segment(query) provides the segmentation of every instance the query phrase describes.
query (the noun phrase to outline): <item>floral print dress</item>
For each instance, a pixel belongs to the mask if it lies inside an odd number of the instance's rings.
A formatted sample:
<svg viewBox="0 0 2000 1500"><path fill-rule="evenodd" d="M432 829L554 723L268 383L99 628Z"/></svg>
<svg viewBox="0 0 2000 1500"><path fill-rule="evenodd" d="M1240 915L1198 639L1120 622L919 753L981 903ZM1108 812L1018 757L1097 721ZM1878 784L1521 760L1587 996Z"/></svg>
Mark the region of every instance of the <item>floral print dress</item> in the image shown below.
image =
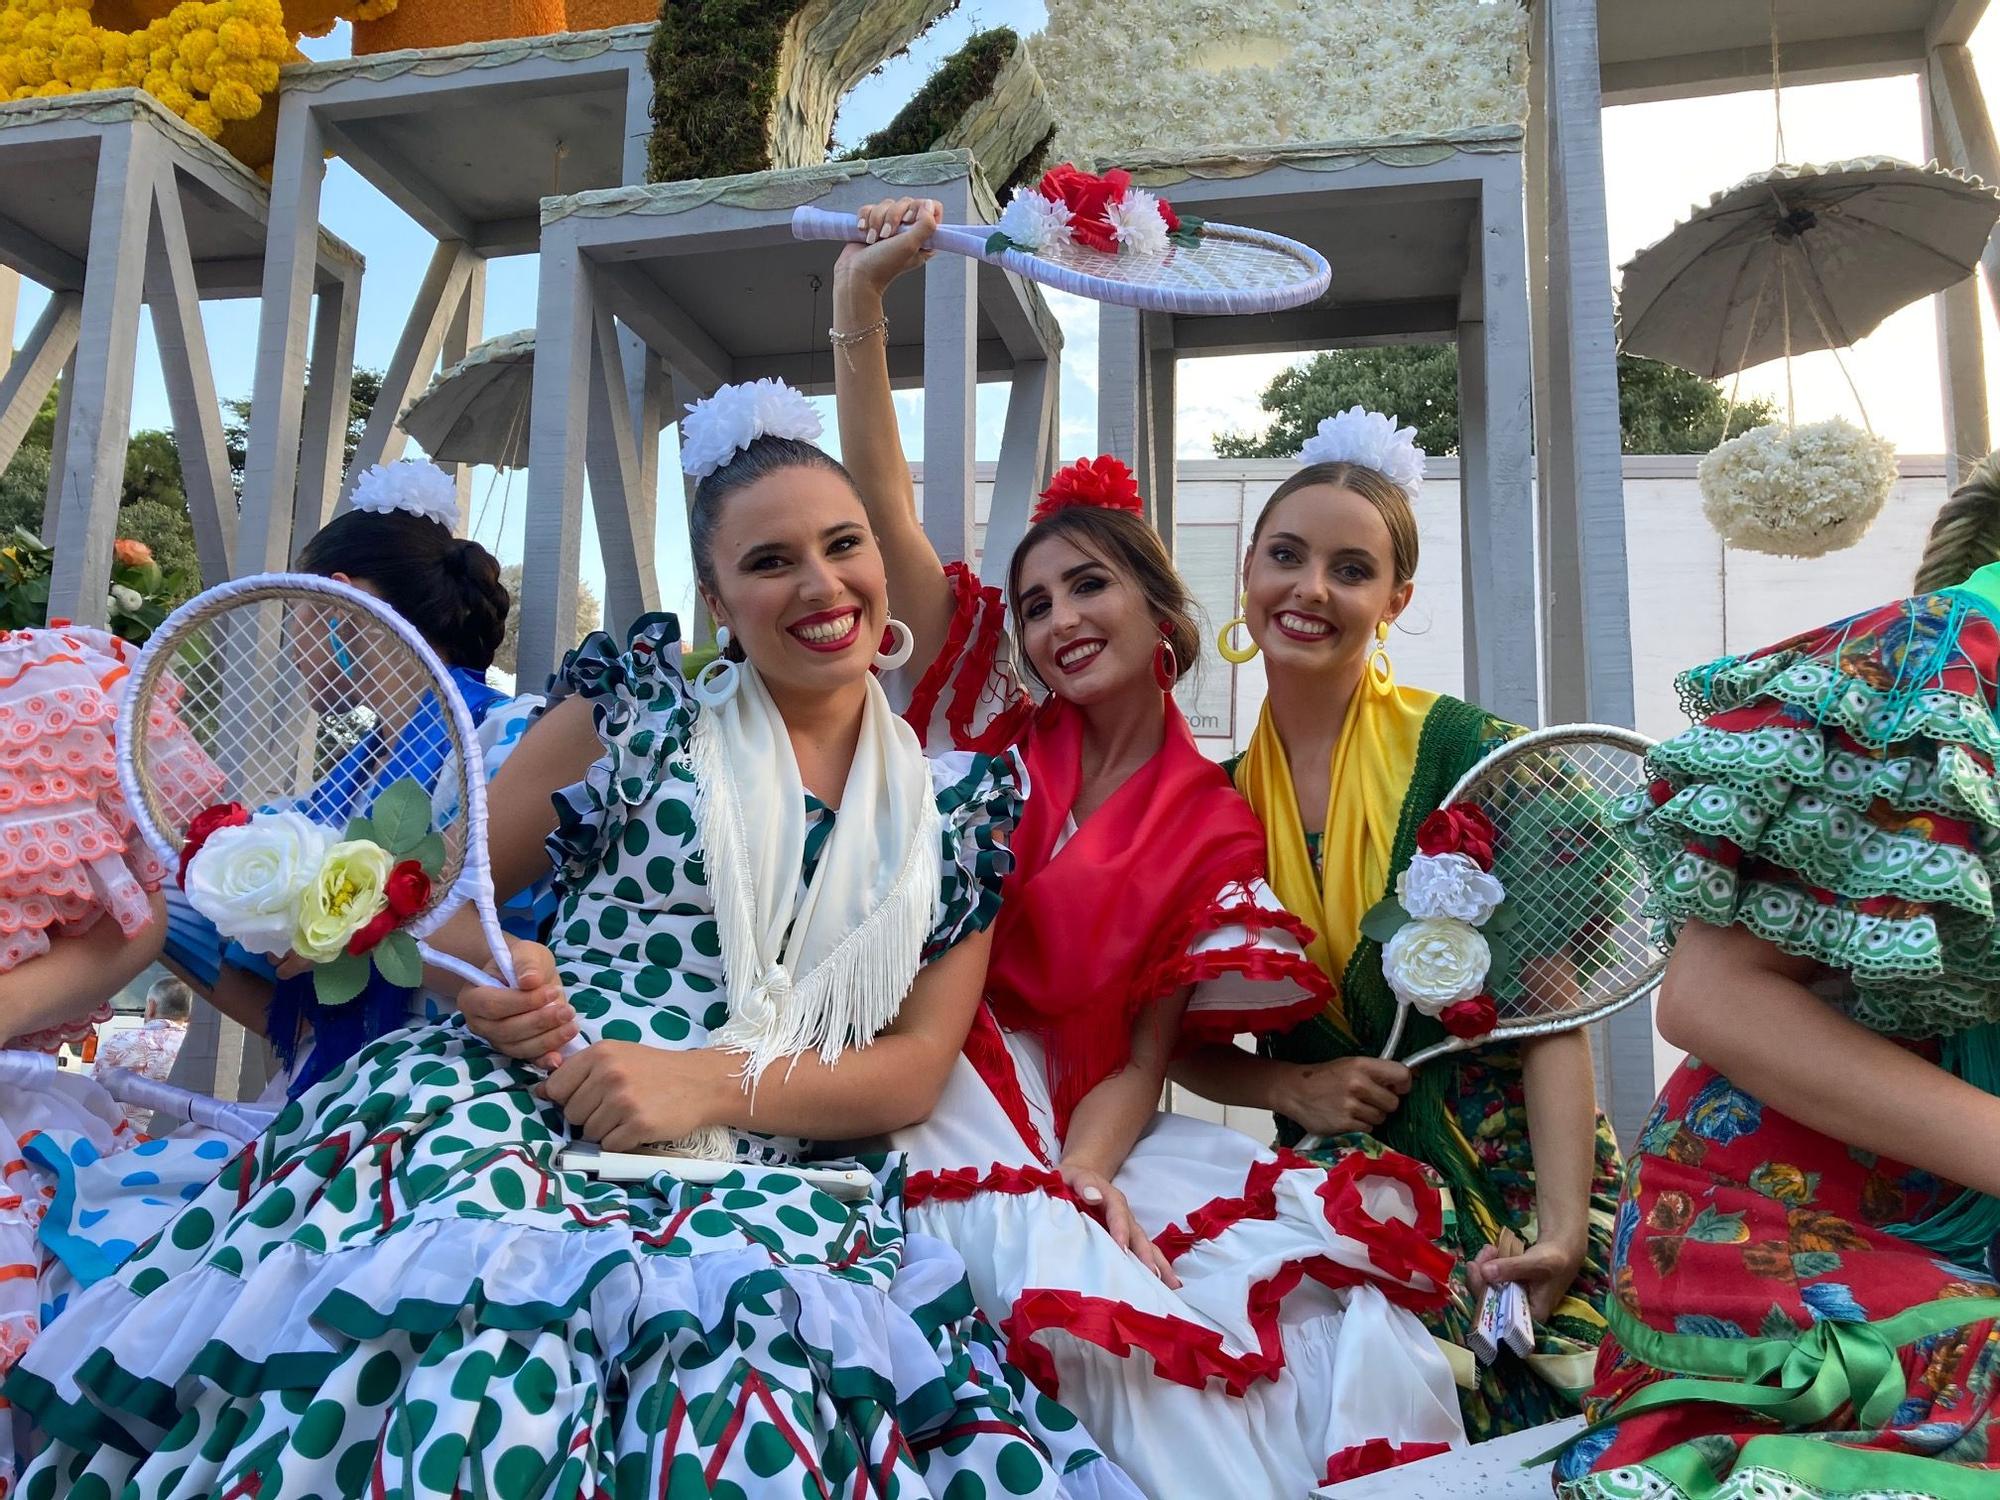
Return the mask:
<svg viewBox="0 0 2000 1500"><path fill-rule="evenodd" d="M1560 1492L1571 1500L1795 1500L1828 1494L1965 1500L2000 1495L2000 1294L1990 1257L2000 1203L1829 1137L1783 1115L1692 1057L1668 1081L1631 1157L1616 1223L1610 1323L1587 1413L1598 1423L1558 1461ZM1681 689L1698 724L1655 750L1656 783L1624 809L1669 934L1688 920L1742 927L1823 967L1815 991L1850 1016L1990 1092L2000 1091L2000 927L1995 924L1991 881L2000 855L1994 699L2000 672L1996 569L1964 588L1901 602L1686 675Z"/></svg>
<svg viewBox="0 0 2000 1500"><path fill-rule="evenodd" d="M878 1185L864 1202L840 1202L774 1166L837 1155L796 1140L742 1136L743 1171L705 1189L662 1176L620 1185L561 1169L569 1125L531 1091L540 1077L450 1023L418 1025L374 1043L298 1099L154 1240L77 1300L18 1370L8 1393L51 1438L22 1481L36 1500L492 1496L515 1500L780 1496L1135 1496L1127 1480L1093 1451L1073 1417L1008 1369L999 1337L976 1315L961 1263L943 1244L905 1229L900 1159L864 1158ZM605 757L559 799L558 857L565 885L552 947L586 1037L698 1048L729 1013L685 747L698 709L671 662L672 620L641 621L625 653L597 635L565 663L568 684L593 698ZM965 757L933 763L946 855L929 949L939 952L992 919L1019 793L1010 762Z"/></svg>

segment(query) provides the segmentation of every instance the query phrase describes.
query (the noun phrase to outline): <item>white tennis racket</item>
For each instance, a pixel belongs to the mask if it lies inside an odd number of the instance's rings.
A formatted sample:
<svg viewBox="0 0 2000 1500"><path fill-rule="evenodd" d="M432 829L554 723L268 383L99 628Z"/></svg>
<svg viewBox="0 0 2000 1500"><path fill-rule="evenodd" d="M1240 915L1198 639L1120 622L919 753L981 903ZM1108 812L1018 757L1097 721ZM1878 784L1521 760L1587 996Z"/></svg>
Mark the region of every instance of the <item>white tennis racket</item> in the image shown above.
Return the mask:
<svg viewBox="0 0 2000 1500"><path fill-rule="evenodd" d="M163 1135L162 1122L190 1123L225 1134L238 1142L246 1142L263 1133L279 1113L278 1109L254 1104L232 1102L180 1088L122 1068L106 1068L94 1075L109 1095L123 1105L153 1111L151 1135Z"/></svg>
<svg viewBox="0 0 2000 1500"><path fill-rule="evenodd" d="M994 226L941 225L929 243L937 249L973 258L1076 296L1149 311L1194 314L1253 314L1279 311L1312 302L1327 292L1332 270L1324 257L1307 245L1263 230L1206 222L1194 245L1174 244L1154 255L1129 249L1110 254L1073 241L1032 252L1016 248L990 249ZM804 205L794 211L793 234L799 240L857 242L866 238L858 216Z"/></svg>

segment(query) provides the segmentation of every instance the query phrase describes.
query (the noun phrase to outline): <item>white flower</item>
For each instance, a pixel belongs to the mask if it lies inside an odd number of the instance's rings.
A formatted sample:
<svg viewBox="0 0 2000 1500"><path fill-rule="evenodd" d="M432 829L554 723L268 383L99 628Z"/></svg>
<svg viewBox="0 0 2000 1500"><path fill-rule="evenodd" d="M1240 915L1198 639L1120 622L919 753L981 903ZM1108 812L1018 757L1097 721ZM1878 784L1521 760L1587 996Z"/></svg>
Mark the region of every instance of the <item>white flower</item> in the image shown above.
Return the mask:
<svg viewBox="0 0 2000 1500"><path fill-rule="evenodd" d="M1474 998L1482 992L1491 962L1489 945L1477 930L1461 921L1445 918L1409 921L1393 935L1383 951L1383 972L1397 998L1433 1018L1454 1002Z"/></svg>
<svg viewBox="0 0 2000 1500"><path fill-rule="evenodd" d="M341 956L355 932L386 908L385 885L395 861L385 848L372 842L359 840L334 843L326 850L314 877L300 894L296 929L292 940L292 951L312 962L324 963Z"/></svg>
<svg viewBox="0 0 2000 1500"><path fill-rule="evenodd" d="M1484 925L1505 898L1501 883L1466 854L1447 853L1438 855L1415 855L1397 883L1398 900L1413 919L1450 918L1476 926Z"/></svg>
<svg viewBox="0 0 2000 1500"><path fill-rule="evenodd" d="M1727 543L1745 550L1812 558L1853 544L1865 534L1886 502L1899 474L1894 445L1837 418L1789 428L1781 424L1762 425L1723 443L1702 458L1697 472L1706 517Z"/></svg>
<svg viewBox="0 0 2000 1500"><path fill-rule="evenodd" d="M222 828L212 833L188 865L185 887L190 904L225 936L254 952L281 955L291 950L301 894L317 875L325 855L334 842L334 834L300 813L284 811L256 814L248 824Z"/></svg>
<svg viewBox="0 0 2000 1500"><path fill-rule="evenodd" d="M1015 245L1025 250L1040 251L1050 247L1069 243L1072 239L1071 212L1065 203L1047 198L1031 188L1017 188L1002 213L996 227Z"/></svg>
<svg viewBox="0 0 2000 1500"><path fill-rule="evenodd" d="M1107 207L1106 217L1122 250L1142 255L1157 256L1166 253L1170 246L1169 233L1156 195L1143 189L1129 189L1122 200Z"/></svg>
<svg viewBox="0 0 2000 1500"><path fill-rule="evenodd" d="M1425 455L1415 442L1415 427L1398 427L1392 417L1366 410L1358 404L1344 412L1322 419L1314 437L1307 440L1298 457L1303 466L1332 463L1348 463L1376 470L1403 489L1413 503L1417 497L1424 474Z"/></svg>
<svg viewBox="0 0 2000 1500"><path fill-rule="evenodd" d="M371 466L357 478L351 503L352 509L385 514L400 511L433 520L450 531L456 528L459 510L455 480L437 466L424 460L406 460L391 464Z"/></svg>
<svg viewBox="0 0 2000 1500"><path fill-rule="evenodd" d="M723 386L708 398L689 405L681 424L681 456L683 471L699 479L721 467L759 438L768 436L816 441L824 428L818 412L800 392L777 378L764 378L752 382Z"/></svg>
<svg viewBox="0 0 2000 1500"><path fill-rule="evenodd" d="M109 594L111 602L118 608L128 613L136 611L144 605L144 598L139 592L127 586L113 583L110 587Z"/></svg>

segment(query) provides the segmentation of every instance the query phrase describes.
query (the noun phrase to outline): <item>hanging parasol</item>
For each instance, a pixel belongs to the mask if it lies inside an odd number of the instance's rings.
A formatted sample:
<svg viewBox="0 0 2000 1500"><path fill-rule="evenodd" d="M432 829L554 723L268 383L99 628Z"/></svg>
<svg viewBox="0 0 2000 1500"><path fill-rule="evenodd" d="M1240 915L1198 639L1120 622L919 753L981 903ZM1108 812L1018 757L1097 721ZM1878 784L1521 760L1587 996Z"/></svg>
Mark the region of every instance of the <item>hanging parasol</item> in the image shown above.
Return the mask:
<svg viewBox="0 0 2000 1500"><path fill-rule="evenodd" d="M2000 195L1977 180L1935 165L1919 167L1885 156L1817 166L1778 165L1723 192L1623 267L1619 322L1622 351L1665 361L1712 380L1785 355L1850 346L1902 307L1972 275L2000 213Z"/></svg>
<svg viewBox="0 0 2000 1500"><path fill-rule="evenodd" d="M526 468L536 330L523 329L484 341L440 375L402 413L401 426L437 462Z"/></svg>

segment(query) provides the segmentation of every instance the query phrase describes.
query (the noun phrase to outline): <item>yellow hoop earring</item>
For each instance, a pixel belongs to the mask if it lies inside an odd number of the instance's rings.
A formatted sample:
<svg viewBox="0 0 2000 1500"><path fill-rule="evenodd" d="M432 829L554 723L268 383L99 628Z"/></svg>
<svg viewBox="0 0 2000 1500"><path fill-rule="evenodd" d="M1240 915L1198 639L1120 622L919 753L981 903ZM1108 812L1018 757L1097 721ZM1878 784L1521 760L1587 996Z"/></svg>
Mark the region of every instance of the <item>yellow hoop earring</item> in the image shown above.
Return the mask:
<svg viewBox="0 0 2000 1500"><path fill-rule="evenodd" d="M1259 648L1254 639L1249 639L1245 645L1239 647L1232 643L1232 638L1238 627L1247 630L1247 595L1239 604L1239 614L1227 622L1218 633L1216 640L1218 652L1226 662L1239 666L1247 663L1258 655Z"/></svg>
<svg viewBox="0 0 2000 1500"><path fill-rule="evenodd" d="M1393 667L1387 648L1389 625L1382 621L1376 628L1377 643L1367 659L1367 674L1371 690L1379 696L1387 696L1395 690L1396 682Z"/></svg>

